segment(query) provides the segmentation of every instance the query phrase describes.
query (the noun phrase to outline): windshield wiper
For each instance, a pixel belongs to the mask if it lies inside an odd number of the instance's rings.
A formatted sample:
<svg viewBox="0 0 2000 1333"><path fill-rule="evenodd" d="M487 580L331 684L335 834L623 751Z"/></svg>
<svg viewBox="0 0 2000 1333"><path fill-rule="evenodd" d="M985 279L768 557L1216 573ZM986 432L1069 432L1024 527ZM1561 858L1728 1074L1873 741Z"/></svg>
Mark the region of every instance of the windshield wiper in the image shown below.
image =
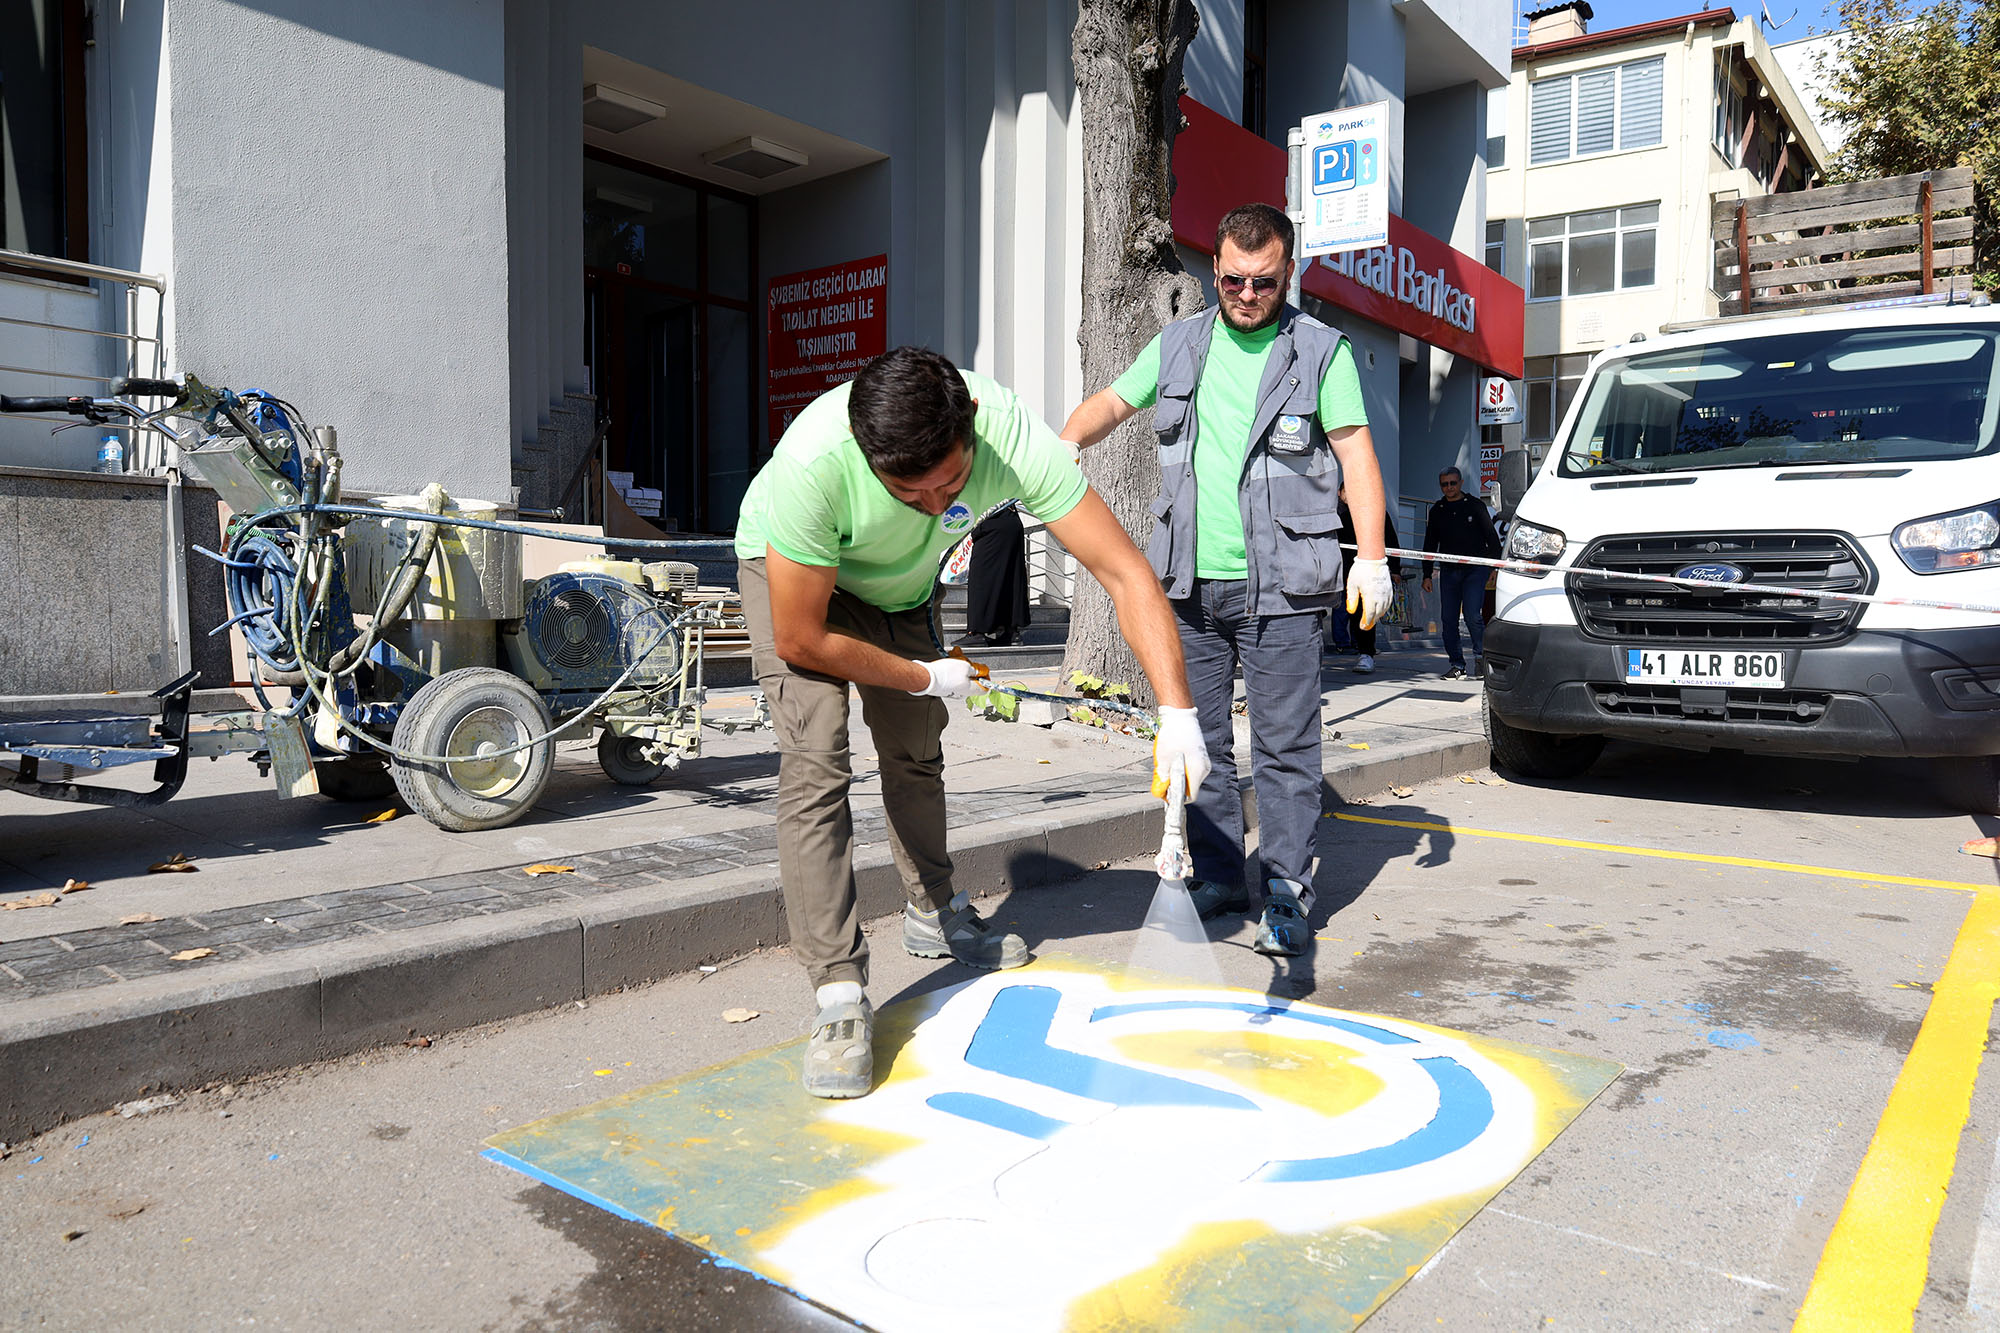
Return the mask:
<svg viewBox="0 0 2000 1333"><path fill-rule="evenodd" d="M1627 474L1650 474L1657 469L1645 468L1624 460L1612 459L1595 460L1585 471L1585 475L1600 469Z"/></svg>

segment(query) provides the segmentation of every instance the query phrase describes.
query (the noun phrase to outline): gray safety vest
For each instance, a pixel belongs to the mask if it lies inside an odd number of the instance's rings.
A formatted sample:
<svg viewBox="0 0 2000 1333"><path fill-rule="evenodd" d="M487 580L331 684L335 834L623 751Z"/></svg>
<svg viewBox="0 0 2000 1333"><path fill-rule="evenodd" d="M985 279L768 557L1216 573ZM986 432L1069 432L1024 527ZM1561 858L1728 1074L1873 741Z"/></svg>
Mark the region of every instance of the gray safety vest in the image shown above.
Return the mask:
<svg viewBox="0 0 2000 1333"><path fill-rule="evenodd" d="M1337 538L1340 470L1317 415L1320 383L1343 338L1337 330L1286 305L1265 366L1238 491L1247 555L1247 613L1265 615L1314 610L1334 604L1343 585L1343 561ZM1161 493L1151 507L1156 523L1147 554L1170 599L1192 596L1196 574L1196 484L1193 461L1197 429L1196 397L1218 310L1212 307L1163 329L1155 419L1162 476Z"/></svg>

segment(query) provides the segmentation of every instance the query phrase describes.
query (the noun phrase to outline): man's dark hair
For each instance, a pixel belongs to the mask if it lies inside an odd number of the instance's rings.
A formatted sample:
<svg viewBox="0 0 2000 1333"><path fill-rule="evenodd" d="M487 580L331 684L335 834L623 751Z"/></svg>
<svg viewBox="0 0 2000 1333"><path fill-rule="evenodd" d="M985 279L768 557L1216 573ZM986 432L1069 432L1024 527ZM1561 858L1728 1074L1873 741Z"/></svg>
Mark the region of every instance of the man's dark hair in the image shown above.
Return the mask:
<svg viewBox="0 0 2000 1333"><path fill-rule="evenodd" d="M849 400L849 425L866 460L879 474L898 479L919 477L950 458L959 445L971 442L974 413L973 400L954 363L928 348L901 345L872 360L854 379Z"/></svg>
<svg viewBox="0 0 2000 1333"><path fill-rule="evenodd" d="M1274 238L1283 241L1285 259L1289 262L1293 255L1294 229L1290 218L1280 210L1265 203L1252 203L1236 207L1223 217L1218 225L1216 245L1218 256L1224 239L1232 241L1243 251L1254 251L1267 247Z"/></svg>
<svg viewBox="0 0 2000 1333"><path fill-rule="evenodd" d="M1463 475L1460 469L1455 466L1448 466L1439 470L1439 477L1441 482L1446 476L1457 477L1462 483L1463 479Z"/></svg>

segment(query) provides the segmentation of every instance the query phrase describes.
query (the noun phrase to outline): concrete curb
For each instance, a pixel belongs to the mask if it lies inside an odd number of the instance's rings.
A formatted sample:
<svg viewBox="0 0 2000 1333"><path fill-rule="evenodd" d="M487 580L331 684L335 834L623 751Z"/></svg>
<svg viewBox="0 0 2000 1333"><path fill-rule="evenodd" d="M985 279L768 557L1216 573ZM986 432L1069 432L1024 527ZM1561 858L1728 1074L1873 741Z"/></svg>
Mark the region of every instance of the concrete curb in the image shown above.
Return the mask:
<svg viewBox="0 0 2000 1333"><path fill-rule="evenodd" d="M581 903L552 904L408 930L392 938L350 938L181 976L149 976L108 989L40 996L12 1005L0 1019L0 1142L17 1140L71 1119L160 1091L231 1080L539 1010L651 981L788 939L776 867L765 865L622 890ZM956 883L976 896L1063 882L1106 862L1152 852L1159 837L1159 804L1135 795L1049 821L1018 817L979 824L952 839ZM1484 740L1456 732L1359 752L1330 753L1325 785L1333 804L1481 767L1488 761ZM875 844L856 855L856 879L866 918L900 912L903 892L887 846ZM1254 800L1246 799L1246 818L1254 824Z"/></svg>

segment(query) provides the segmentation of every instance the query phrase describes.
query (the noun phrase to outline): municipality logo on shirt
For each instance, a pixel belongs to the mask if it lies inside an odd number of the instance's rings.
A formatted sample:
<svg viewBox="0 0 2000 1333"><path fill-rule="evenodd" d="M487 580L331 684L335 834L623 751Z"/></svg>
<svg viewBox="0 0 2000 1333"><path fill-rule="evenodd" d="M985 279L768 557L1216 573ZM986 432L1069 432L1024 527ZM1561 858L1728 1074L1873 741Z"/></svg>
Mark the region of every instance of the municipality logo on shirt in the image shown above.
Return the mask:
<svg viewBox="0 0 2000 1333"><path fill-rule="evenodd" d="M1280 417L1279 422L1280 429L1287 434L1296 434L1301 430L1303 422L1301 417L1294 415L1285 415Z"/></svg>
<svg viewBox="0 0 2000 1333"><path fill-rule="evenodd" d="M941 527L946 534L955 536L963 534L971 527L972 517L970 509L962 502L953 502L941 516Z"/></svg>

